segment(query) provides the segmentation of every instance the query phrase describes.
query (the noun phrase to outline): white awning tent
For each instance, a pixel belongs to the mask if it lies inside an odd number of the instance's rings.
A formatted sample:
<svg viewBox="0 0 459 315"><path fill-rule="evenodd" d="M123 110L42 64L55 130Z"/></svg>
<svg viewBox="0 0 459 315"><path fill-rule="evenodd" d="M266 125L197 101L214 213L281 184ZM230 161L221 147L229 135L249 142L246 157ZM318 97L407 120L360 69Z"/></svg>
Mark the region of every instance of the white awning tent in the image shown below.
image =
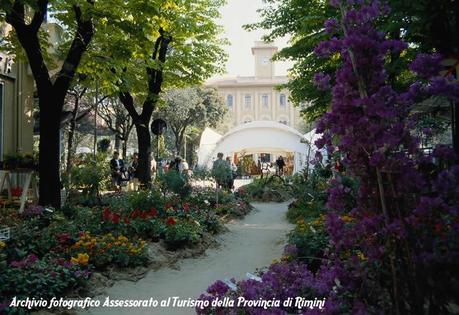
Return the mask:
<svg viewBox="0 0 459 315"><path fill-rule="evenodd" d="M256 121L244 124L235 127L223 136L208 128L206 128L201 137L200 147L198 151L198 165L207 167L211 167L213 161L219 152L232 158L235 153L243 152L247 155L262 153L269 153L275 155L273 156L292 154L294 155L294 173L302 170L305 165L308 154L313 157L310 153L306 138L296 130L286 125L272 121Z"/></svg>

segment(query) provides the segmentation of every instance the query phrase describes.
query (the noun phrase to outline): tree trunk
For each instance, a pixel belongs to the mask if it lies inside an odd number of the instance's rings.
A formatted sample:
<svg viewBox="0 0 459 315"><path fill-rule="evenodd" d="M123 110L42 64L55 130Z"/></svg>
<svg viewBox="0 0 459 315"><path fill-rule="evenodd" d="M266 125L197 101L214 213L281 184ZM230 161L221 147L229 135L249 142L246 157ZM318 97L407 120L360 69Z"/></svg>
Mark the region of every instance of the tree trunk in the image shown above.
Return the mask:
<svg viewBox="0 0 459 315"><path fill-rule="evenodd" d="M121 122L120 122L118 117L115 117L116 121L115 122L115 128L116 132L115 137L115 151L117 151L119 152L121 144L121 139L119 134L121 126ZM126 153L123 147L123 158L126 158Z"/></svg>
<svg viewBox="0 0 459 315"><path fill-rule="evenodd" d="M76 118L79 108L79 98L77 95L75 98L75 103L74 108L72 112L72 118L70 122L69 130L68 134L67 151L66 172L67 178L70 178L71 171L73 166L73 160L75 152L74 151L73 143L76 127Z"/></svg>
<svg viewBox="0 0 459 315"><path fill-rule="evenodd" d="M40 177L39 194L39 204L45 206L51 206L55 208L60 208L60 194L61 186L59 170L60 160L60 127L61 113L60 106L57 99L50 98L39 100L40 110L40 133L39 156L39 173ZM53 95L50 90L49 95Z"/></svg>
<svg viewBox="0 0 459 315"><path fill-rule="evenodd" d="M151 138L150 133L148 127L148 122L143 123L138 121L135 125L136 130L138 139L139 156L139 160L138 173L140 182L147 187L149 187L151 183Z"/></svg>

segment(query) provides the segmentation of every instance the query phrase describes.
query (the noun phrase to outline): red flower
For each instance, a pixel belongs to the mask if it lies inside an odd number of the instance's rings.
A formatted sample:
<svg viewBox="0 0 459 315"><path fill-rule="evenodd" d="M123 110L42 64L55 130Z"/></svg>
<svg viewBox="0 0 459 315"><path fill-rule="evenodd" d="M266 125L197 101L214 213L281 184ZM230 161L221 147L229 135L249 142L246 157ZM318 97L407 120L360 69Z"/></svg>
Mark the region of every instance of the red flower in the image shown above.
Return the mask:
<svg viewBox="0 0 459 315"><path fill-rule="evenodd" d="M111 214L109 208L104 208L103 211L103 220L106 221L110 220Z"/></svg>
<svg viewBox="0 0 459 315"><path fill-rule="evenodd" d="M142 211L140 215L140 216L142 219L146 219L148 215L148 212L144 211Z"/></svg>
<svg viewBox="0 0 459 315"><path fill-rule="evenodd" d="M176 222L175 218L171 217L168 217L166 221L166 224L170 226L175 225L176 223Z"/></svg>
<svg viewBox="0 0 459 315"><path fill-rule="evenodd" d="M188 203L184 203L186 204L183 204L183 208L185 212L189 212L190 208L189 204Z"/></svg>
<svg viewBox="0 0 459 315"><path fill-rule="evenodd" d="M125 217L124 219L124 223L128 225L131 223L128 217Z"/></svg>
<svg viewBox="0 0 459 315"><path fill-rule="evenodd" d="M115 213L113 213L112 216L112 222L116 224L118 224L120 221L121 216L119 214Z"/></svg>
<svg viewBox="0 0 459 315"><path fill-rule="evenodd" d="M11 195L14 197L20 197L22 195L23 189L20 187L16 187L11 189Z"/></svg>
<svg viewBox="0 0 459 315"><path fill-rule="evenodd" d="M155 217L157 217L158 213L158 212L155 208L151 208L150 211L150 216L154 218Z"/></svg>
<svg viewBox="0 0 459 315"><path fill-rule="evenodd" d="M140 216L140 210L137 208L132 212L131 217L132 218L134 219Z"/></svg>

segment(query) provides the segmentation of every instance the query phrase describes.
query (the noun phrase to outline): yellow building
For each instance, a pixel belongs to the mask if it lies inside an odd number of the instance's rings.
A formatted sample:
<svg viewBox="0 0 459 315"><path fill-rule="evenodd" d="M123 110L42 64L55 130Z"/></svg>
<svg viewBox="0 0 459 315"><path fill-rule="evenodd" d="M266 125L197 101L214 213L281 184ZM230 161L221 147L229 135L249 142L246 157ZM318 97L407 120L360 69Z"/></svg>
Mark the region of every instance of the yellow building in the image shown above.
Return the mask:
<svg viewBox="0 0 459 315"><path fill-rule="evenodd" d="M225 100L230 112L230 118L225 124L222 129L227 130L244 123L256 121L273 121L281 123L299 130L301 120L299 110L289 102L289 94L288 90L283 90L279 91L276 87L289 81L286 76L275 76L274 65L271 59L277 51L277 47L267 43L257 41L252 49L252 53L254 57L255 76L249 77L244 77L240 76L233 78L225 78L208 81L207 86L216 88Z"/></svg>
<svg viewBox="0 0 459 315"><path fill-rule="evenodd" d="M27 64L20 62L15 63L12 57L0 52L0 158L2 161L5 155L21 153L33 153L33 129L34 121L33 117L34 97L34 81L30 70Z"/></svg>

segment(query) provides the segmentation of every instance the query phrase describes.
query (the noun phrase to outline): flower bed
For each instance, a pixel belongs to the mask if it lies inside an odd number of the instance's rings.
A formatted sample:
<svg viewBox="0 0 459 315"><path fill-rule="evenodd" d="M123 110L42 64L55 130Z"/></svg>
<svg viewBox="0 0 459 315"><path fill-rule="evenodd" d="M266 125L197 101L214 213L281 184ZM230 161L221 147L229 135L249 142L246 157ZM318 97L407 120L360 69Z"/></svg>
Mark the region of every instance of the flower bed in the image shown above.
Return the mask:
<svg viewBox="0 0 459 315"><path fill-rule="evenodd" d="M19 215L14 209L0 209L0 224L11 227L13 232L9 240L0 242L0 267L2 271L0 278L0 304L8 303L12 297L61 297L78 290L88 291L93 289L86 286L92 274L97 274L98 278L117 277L117 273L136 269L137 276L143 273L138 271L151 263L157 267L159 262L154 261L154 253L149 253L149 248L159 250L157 246L163 247L172 263L181 257L202 253L209 244L211 235L222 231L221 216L226 215L242 215L252 209L245 201L230 194L225 193L219 196L219 201L225 201L226 212L221 210L212 191L199 189L183 199L174 194L165 194L154 191L130 193L104 197L104 206L94 207L87 207L71 204L61 211L49 211L39 206L31 206ZM3 305L2 314L18 310L5 309ZM231 206L243 209L232 210Z"/></svg>

